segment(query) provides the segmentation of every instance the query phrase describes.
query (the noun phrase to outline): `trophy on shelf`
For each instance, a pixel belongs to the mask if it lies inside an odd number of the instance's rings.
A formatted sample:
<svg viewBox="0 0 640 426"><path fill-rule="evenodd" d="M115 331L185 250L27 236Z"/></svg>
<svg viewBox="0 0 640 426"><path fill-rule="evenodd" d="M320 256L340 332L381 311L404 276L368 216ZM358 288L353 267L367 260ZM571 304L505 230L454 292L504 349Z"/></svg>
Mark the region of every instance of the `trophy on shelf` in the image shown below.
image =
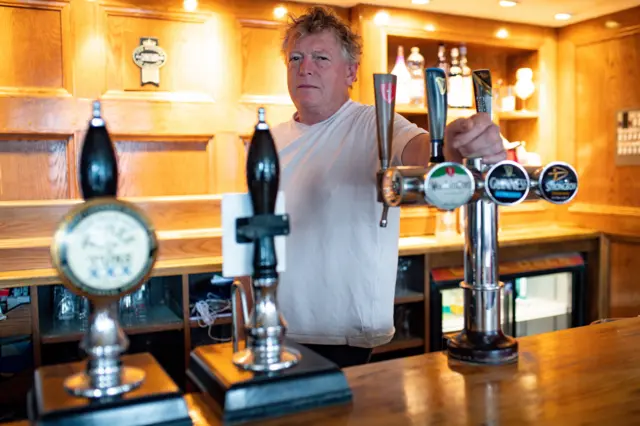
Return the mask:
<svg viewBox="0 0 640 426"><path fill-rule="evenodd" d="M28 404L30 421L35 424L69 426L90 424L100 426L192 425L187 407L180 390L150 354L123 355L128 347L128 339L119 324L116 310L118 299L137 290L151 274L158 253L158 245L154 229L142 211L131 204L116 198L118 173L115 151L102 115L100 102L93 102L93 112L83 144L79 168L80 185L84 201L67 214L56 230L51 248L52 262L66 288L80 296L86 297L91 305L91 313L86 332L80 341L80 347L87 355L88 361L41 367L35 371L34 387L30 393Z"/></svg>
<svg viewBox="0 0 640 426"><path fill-rule="evenodd" d="M239 253L248 254L246 270L234 276L252 275L253 309L249 312L246 294L240 282L235 280L232 287L233 334L232 343L216 344L198 347L192 351L188 377L202 392L209 395L212 408L219 414L226 425L266 419L313 408L351 402L352 394L345 377L337 365L303 346L286 339L286 323L278 308L277 295L279 272L276 237L285 237L290 231L288 214L276 214L280 175L279 160L274 141L265 118L265 108L259 108L258 119L248 152L247 165L247 183L249 194L225 194L223 201L223 224L230 211L234 232L223 235L223 271ZM245 339L241 342L236 322L243 324ZM241 310L237 307L236 296L240 296Z"/></svg>
<svg viewBox="0 0 640 426"><path fill-rule="evenodd" d="M533 94L535 90L535 85L533 81L533 72L531 68L519 68L516 72L516 83L514 87L516 96L522 100L522 107L519 111L524 113L528 111L526 107L526 102Z"/></svg>
<svg viewBox="0 0 640 426"><path fill-rule="evenodd" d="M491 165L486 164L479 158L467 158L464 163L474 176L476 191L472 200L465 207L464 281L460 284L464 293L464 327L462 331L449 339L447 343L447 351L450 358L465 362L481 364L505 364L518 361L518 344L516 339L503 333L501 324L501 293L504 284L499 280L498 233L498 206L513 206L527 199L542 199L555 204L565 204L574 198L577 192L578 182L577 174L571 166L562 162L553 162L545 166L526 168L516 162L507 160ZM491 114L492 86L490 70L477 70L472 73L477 112Z"/></svg>

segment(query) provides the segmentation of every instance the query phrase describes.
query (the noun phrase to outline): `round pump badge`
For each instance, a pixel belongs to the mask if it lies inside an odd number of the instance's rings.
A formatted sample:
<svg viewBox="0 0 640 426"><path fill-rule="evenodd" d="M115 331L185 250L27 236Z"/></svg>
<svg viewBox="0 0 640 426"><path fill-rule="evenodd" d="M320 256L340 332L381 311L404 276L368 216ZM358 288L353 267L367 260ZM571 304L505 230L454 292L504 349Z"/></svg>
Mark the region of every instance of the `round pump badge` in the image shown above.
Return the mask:
<svg viewBox="0 0 640 426"><path fill-rule="evenodd" d="M576 171L568 164L560 162L555 162L547 165L541 172L538 179L538 190L541 197L549 202L557 204L563 204L568 202L574 198L577 193L578 183L578 177Z"/></svg>
<svg viewBox="0 0 640 426"><path fill-rule="evenodd" d="M519 164L513 161L506 160L495 164L487 173L485 179L485 185L487 196L498 205L506 205L504 206L514 205L524 200L528 196L530 185L530 179L525 169Z"/></svg>
<svg viewBox="0 0 640 426"><path fill-rule="evenodd" d="M452 210L466 204L473 196L475 189L475 179L468 169L457 163L445 162L436 165L428 172L424 182L425 200L431 205L443 210Z"/></svg>
<svg viewBox="0 0 640 426"><path fill-rule="evenodd" d="M52 249L53 262L67 284L90 296L117 296L132 290L142 283L151 272L157 255L157 241L153 230L141 213L134 207L113 199L91 201L83 204L65 219L56 232Z"/></svg>

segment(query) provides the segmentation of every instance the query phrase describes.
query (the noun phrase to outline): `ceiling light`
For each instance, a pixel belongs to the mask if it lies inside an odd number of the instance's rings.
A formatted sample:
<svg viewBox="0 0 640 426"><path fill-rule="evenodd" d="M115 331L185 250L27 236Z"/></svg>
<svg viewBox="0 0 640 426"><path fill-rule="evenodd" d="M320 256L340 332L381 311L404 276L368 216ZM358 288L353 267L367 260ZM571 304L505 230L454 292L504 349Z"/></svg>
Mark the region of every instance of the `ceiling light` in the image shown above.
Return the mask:
<svg viewBox="0 0 640 426"><path fill-rule="evenodd" d="M184 9L189 12L192 12L196 10L198 5L198 1L196 0L184 0L183 5Z"/></svg>
<svg viewBox="0 0 640 426"><path fill-rule="evenodd" d="M571 19L572 15L568 13L559 13L555 15L555 19L557 20L561 20L565 21Z"/></svg>
<svg viewBox="0 0 640 426"><path fill-rule="evenodd" d="M616 21L611 20L607 20L604 24L605 27L609 29L613 29L618 28L620 27L620 23Z"/></svg>
<svg viewBox="0 0 640 426"><path fill-rule="evenodd" d="M508 37L509 35L508 31L506 29L502 28L503 29L498 30L496 34L496 37L499 38L504 39Z"/></svg>
<svg viewBox="0 0 640 426"><path fill-rule="evenodd" d="M500 6L505 7L513 7L517 5L518 4L517 1L509 0L500 0L499 2Z"/></svg>
<svg viewBox="0 0 640 426"><path fill-rule="evenodd" d="M274 15L277 19L281 19L282 18L287 14L287 10L286 7L282 6L279 6L273 9L275 10L273 11Z"/></svg>
<svg viewBox="0 0 640 426"><path fill-rule="evenodd" d="M379 11L374 17L374 23L379 26L387 25L389 21L390 17L388 13L384 11Z"/></svg>
<svg viewBox="0 0 640 426"><path fill-rule="evenodd" d="M414 4L421 5L427 4L431 1L429 0L412 0L413 5Z"/></svg>
<svg viewBox="0 0 640 426"><path fill-rule="evenodd" d="M435 26L432 24L427 24L426 26L425 24L424 30L430 32L435 32L436 30Z"/></svg>

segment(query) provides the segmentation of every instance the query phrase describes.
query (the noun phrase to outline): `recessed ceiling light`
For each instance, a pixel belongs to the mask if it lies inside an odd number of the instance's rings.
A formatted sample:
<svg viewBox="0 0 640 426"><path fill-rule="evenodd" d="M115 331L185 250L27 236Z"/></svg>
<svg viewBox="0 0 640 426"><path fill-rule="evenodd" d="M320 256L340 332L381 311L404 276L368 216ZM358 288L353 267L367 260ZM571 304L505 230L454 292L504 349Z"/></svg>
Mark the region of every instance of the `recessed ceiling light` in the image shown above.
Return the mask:
<svg viewBox="0 0 640 426"><path fill-rule="evenodd" d="M390 17L388 13L384 11L379 11L374 17L374 23L379 26L387 25L389 21Z"/></svg>
<svg viewBox="0 0 640 426"><path fill-rule="evenodd" d="M198 5L198 1L196 0L184 0L183 5L183 7L186 11L191 12L195 11L196 10Z"/></svg>
<svg viewBox="0 0 640 426"><path fill-rule="evenodd" d="M273 11L274 15L277 19L280 19L284 17L287 13L287 8L283 6L279 6L273 9L275 10Z"/></svg>
<svg viewBox="0 0 640 426"><path fill-rule="evenodd" d="M500 6L505 7L513 7L517 5L518 4L517 1L509 0L500 0L499 2Z"/></svg>
<svg viewBox="0 0 640 426"><path fill-rule="evenodd" d="M431 1L429 0L412 0L413 5L414 4L421 5L427 4Z"/></svg>
<svg viewBox="0 0 640 426"><path fill-rule="evenodd" d="M620 27L620 23L616 21L611 20L607 20L604 25L606 28L611 29L619 28Z"/></svg>
<svg viewBox="0 0 640 426"><path fill-rule="evenodd" d="M496 34L496 37L499 38L504 39L508 37L509 35L508 31L506 29L502 28L503 29L498 30Z"/></svg>
<svg viewBox="0 0 640 426"><path fill-rule="evenodd" d="M571 19L572 15L568 13L559 13L555 15L555 19L558 20L563 20L565 21Z"/></svg>
<svg viewBox="0 0 640 426"><path fill-rule="evenodd" d="M430 32L435 32L436 30L435 26L432 24L427 24L426 26L425 24L424 30Z"/></svg>

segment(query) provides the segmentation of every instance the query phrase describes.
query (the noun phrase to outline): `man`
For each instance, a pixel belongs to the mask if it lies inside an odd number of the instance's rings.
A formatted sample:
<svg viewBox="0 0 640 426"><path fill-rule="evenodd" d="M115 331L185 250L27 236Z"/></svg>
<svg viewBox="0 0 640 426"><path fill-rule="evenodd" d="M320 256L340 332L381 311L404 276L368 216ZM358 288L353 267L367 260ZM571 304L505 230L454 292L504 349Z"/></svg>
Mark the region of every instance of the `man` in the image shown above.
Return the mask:
<svg viewBox="0 0 640 426"><path fill-rule="evenodd" d="M375 107L354 102L349 97L349 89L356 78L361 50L359 37L334 15L321 7L313 7L304 15L294 20L288 28L283 43L283 52L287 67L289 92L297 111L291 120L274 127L272 131L280 156L281 172L281 188L286 194L286 208L291 217L291 233L287 238L286 271L281 274L278 295L279 306L288 325L288 337L307 346L344 367L368 362L373 347L389 342L394 335L393 312L399 236L399 209L390 209L386 229L379 226L382 207L376 196L376 173L379 168ZM448 160L459 161L466 156L482 156L488 163L506 159L499 131L486 114L478 114L468 119L460 119L446 126L445 155ZM428 133L397 114L394 122L393 165L427 165L429 160L430 142Z"/></svg>

